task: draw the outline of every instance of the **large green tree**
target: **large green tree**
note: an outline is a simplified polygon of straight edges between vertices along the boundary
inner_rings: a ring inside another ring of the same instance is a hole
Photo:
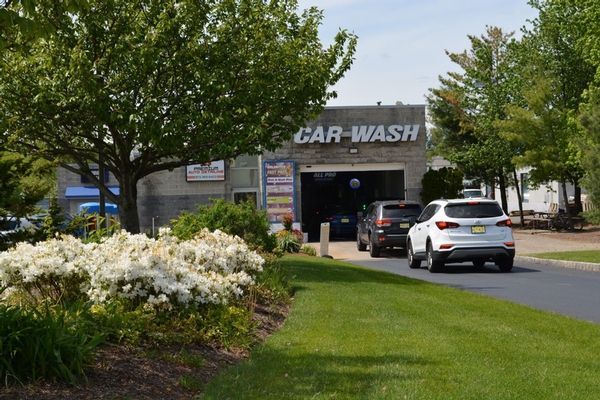
[[[519,83],[518,75],[514,72],[517,64],[511,50],[515,43],[512,34],[508,34],[496,27],[488,27],[485,36],[469,36],[472,48],[461,53],[448,53],[449,58],[462,70],[458,72],[451,72],[445,77],[440,78],[441,87],[431,89],[428,98],[431,119],[434,126],[432,133],[435,152],[456,164],[466,175],[491,183],[498,182],[500,187],[502,206],[507,209],[506,191],[508,174],[513,171],[512,157],[514,150],[508,142],[501,137],[496,126],[496,121],[506,118],[504,112],[506,105],[516,101]]]
[[[309,119],[315,116],[334,94],[330,89],[350,67],[357,38],[343,29],[336,35],[331,45],[324,48],[319,39],[318,30],[323,17],[322,12],[315,8],[299,11],[296,0],[269,1],[263,0],[138,0],[89,0],[87,6],[56,20],[53,35],[31,43],[23,52],[4,52],[0,61],[0,91],[10,147],[55,160],[65,168],[91,180],[109,200],[119,205],[122,226],[133,233],[139,231],[136,184],[139,180],[155,172],[194,163],[233,157],[243,153],[255,153],[276,148]],[[119,182],[120,195],[116,196],[92,174],[89,164],[99,162],[99,153],[103,154],[106,166]],[[50,8],[38,10],[41,14],[50,13]]]
[[[583,156],[581,161],[584,168],[584,176],[583,183],[596,207],[593,218],[594,222],[600,223],[600,102],[600,23],[600,0],[584,0],[560,1],[555,0],[547,2],[555,7],[567,8],[571,11],[572,17],[568,22],[570,28],[575,32],[573,49],[579,51],[583,59],[594,70],[594,77],[583,97],[583,103],[580,108],[581,113],[580,119],[585,129],[584,139],[579,142]]]
[[[522,87],[525,101],[523,105],[512,105],[507,108],[508,119],[500,125],[506,137],[522,147],[522,152],[515,157],[515,161],[518,165],[531,167],[530,178],[535,185],[554,180],[561,182],[562,194],[566,206],[567,198],[566,183],[572,183],[576,189],[576,201],[580,209],[580,197],[579,184],[584,172],[581,163],[581,153],[578,144],[583,134],[580,126],[576,121],[583,94],[593,78],[594,69],[584,58],[576,46],[582,31],[575,23],[577,10],[567,2],[559,1],[535,1],[529,3],[539,11],[539,17],[532,21],[532,28],[527,31],[520,45],[520,51],[523,55],[522,73],[525,77]]]
[[[52,189],[54,185],[53,173],[53,169],[49,162],[44,160],[12,153],[0,151],[0,219],[23,217],[35,211],[37,203],[45,197]]]
[[[584,155],[582,162],[586,172],[584,179],[584,183],[587,190],[595,207],[588,217],[595,223],[600,223],[600,93],[594,90],[583,110],[582,122],[587,130],[587,133],[582,144],[582,151]]]

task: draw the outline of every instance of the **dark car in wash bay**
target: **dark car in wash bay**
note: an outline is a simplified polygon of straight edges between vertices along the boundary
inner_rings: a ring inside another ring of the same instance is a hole
[[[420,214],[422,210],[420,203],[400,200],[388,200],[386,201],[377,201],[370,204],[362,216],[359,212],[357,226],[357,249],[360,251],[366,251],[368,246],[371,257],[378,257],[382,248],[406,247],[406,240],[409,229],[413,225]]]
[[[352,238],[356,232],[357,220],[356,213],[340,206],[335,206],[330,208],[326,208],[323,212],[324,217],[322,222],[328,222],[330,225],[330,237],[335,238],[348,237]]]

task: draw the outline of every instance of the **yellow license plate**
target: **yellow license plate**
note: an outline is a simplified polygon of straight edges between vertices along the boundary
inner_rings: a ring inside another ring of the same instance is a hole
[[[486,232],[486,227],[484,226],[472,226],[471,229],[472,233],[475,234],[482,234]]]
[[[341,223],[348,223],[351,221],[347,218],[342,218],[341,221]]]
[[[400,223],[399,226],[400,228],[407,229],[405,228],[410,228],[410,224],[408,223]]]

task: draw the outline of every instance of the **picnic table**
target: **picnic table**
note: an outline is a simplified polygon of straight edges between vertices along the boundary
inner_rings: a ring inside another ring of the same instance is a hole
[[[533,229],[543,229],[550,230],[552,227],[552,222],[553,220],[551,216],[546,213],[540,213],[533,216],[526,218],[526,226],[527,224]]]
[[[557,230],[582,230],[585,224],[585,218],[578,216],[571,216],[570,221],[568,214],[564,213],[536,212],[526,216],[524,216],[525,226],[523,227],[534,229]]]

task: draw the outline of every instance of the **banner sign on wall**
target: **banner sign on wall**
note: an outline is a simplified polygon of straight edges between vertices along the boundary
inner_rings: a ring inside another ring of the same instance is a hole
[[[186,171],[186,179],[188,182],[201,181],[221,181],[225,180],[225,169],[224,160],[218,160],[210,163],[190,165],[187,166]]]
[[[293,161],[263,161],[265,202],[268,219],[272,223],[281,222],[284,215],[288,214],[292,214],[294,220],[296,220],[295,213],[295,170]]]

